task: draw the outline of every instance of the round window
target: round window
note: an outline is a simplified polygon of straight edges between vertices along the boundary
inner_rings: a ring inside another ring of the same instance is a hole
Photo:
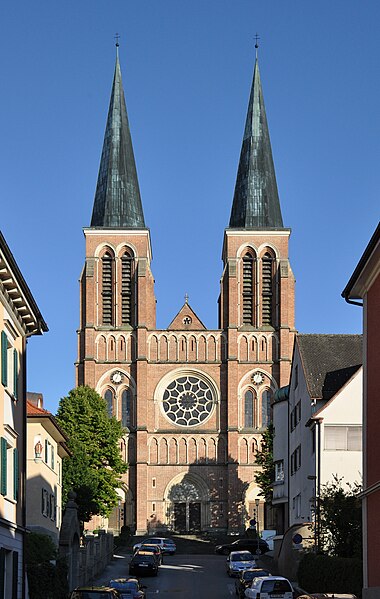
[[[164,391],[162,403],[165,414],[173,423],[183,426],[194,426],[205,422],[210,415],[214,405],[214,399],[212,391],[209,385],[204,381],[195,376],[188,376],[180,377],[171,382]]]

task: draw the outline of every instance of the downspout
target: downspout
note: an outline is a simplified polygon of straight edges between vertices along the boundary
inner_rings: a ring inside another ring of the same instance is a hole
[[[317,523],[316,553],[318,554],[320,549],[320,527],[321,529],[320,516],[321,512],[320,507],[320,501],[321,479],[321,419],[316,419],[317,427],[317,449],[318,453],[317,460],[317,472],[316,491]]]
[[[26,352],[27,340],[24,336],[23,342],[22,371],[23,389],[22,388],[23,411],[23,450],[22,461],[23,467],[19,468],[20,484],[20,491],[22,506],[22,512],[21,516],[22,520],[22,546],[23,550],[22,563],[22,598],[26,599],[26,565],[25,561],[26,551],[26,480],[27,458],[27,396],[27,359]]]

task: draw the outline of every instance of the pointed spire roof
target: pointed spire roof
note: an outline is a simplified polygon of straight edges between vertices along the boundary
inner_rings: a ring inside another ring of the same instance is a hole
[[[283,228],[283,224],[277,186],[263,95],[257,56],[256,57],[253,79],[237,176],[229,226],[231,228]]]
[[[91,227],[145,228],[145,224],[129,125],[122,82],[118,53],[117,51],[116,62],[111,96],[95,197],[91,222]]]

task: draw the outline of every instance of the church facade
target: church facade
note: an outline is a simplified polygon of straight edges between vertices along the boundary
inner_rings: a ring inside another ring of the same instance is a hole
[[[258,514],[261,529],[264,525],[264,505],[254,478],[259,469],[256,459],[263,432],[270,422],[273,396],[278,388],[288,384],[294,333],[294,279],[288,257],[289,229],[283,226],[258,64],[256,60],[230,220],[224,234],[218,329],[208,331],[187,300],[166,330],[157,330],[150,232],[145,223],[122,84],[119,60],[117,56],[111,97],[91,223],[84,231],[86,246],[85,264],[80,279],[81,306],[78,336],[77,385],[87,385],[95,389],[106,401],[109,414],[120,419],[126,431],[120,448],[129,467],[121,488],[122,522],[140,534],[165,529],[180,532],[216,530],[238,532],[246,527],[256,508],[255,499],[259,499]]]

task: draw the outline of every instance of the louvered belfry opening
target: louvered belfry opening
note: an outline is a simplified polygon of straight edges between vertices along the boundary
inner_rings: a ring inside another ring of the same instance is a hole
[[[255,261],[253,256],[249,251],[243,258],[243,324],[255,326],[255,304],[254,299],[255,267]]]
[[[104,254],[102,261],[102,323],[105,325],[113,325],[114,315],[114,310],[113,291],[114,287],[113,274],[113,260],[111,254],[108,252]]]
[[[273,325],[273,259],[271,255],[267,251],[262,259],[262,325]]]
[[[121,261],[122,269],[121,300],[122,312],[122,324],[133,325],[133,291],[132,287],[133,267],[133,257],[127,252],[125,252],[122,257]]]

